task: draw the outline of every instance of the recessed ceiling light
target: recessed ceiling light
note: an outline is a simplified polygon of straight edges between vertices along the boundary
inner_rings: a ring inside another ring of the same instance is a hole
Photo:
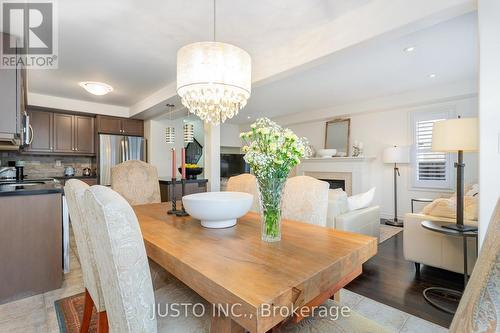
[[[416,47],[414,46],[410,46],[405,48],[404,47],[403,51],[409,53],[415,51]]]
[[[427,76],[430,78],[435,78],[436,76],[436,74],[434,73],[432,73]]]
[[[100,95],[105,95],[114,90],[113,89],[110,85],[103,83],[99,82],[95,82],[87,81],[85,82],[80,82],[79,85],[85,89],[88,92],[92,94],[102,96]]]
[[[247,119],[251,119],[251,116],[247,116]]]

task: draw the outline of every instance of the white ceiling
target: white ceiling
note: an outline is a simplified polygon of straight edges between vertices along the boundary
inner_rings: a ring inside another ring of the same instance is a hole
[[[233,122],[242,123],[248,122],[249,115],[254,119],[259,116],[275,117],[299,112],[329,108],[379,97],[443,85],[454,82],[477,80],[478,62],[477,17],[475,13],[470,13],[420,31],[398,38],[376,40],[338,52],[328,58],[320,65],[298,72],[283,79],[253,88],[252,95],[247,105]],[[402,50],[409,46],[416,46],[415,52],[408,53]],[[429,78],[430,73],[436,73],[436,78]]]
[[[150,95],[159,89],[175,81],[176,53],[179,48],[188,43],[212,38],[212,0],[150,0],[146,1],[122,0],[66,0],[58,1],[59,33],[59,70],[33,70],[29,72],[29,90],[34,93],[123,106],[130,106]],[[273,47],[286,43],[300,33],[326,23],[347,12],[365,5],[373,0],[275,0],[271,1],[217,0],[217,39],[235,44],[245,49],[252,55],[254,68],[271,57]],[[77,85],[81,81],[101,81],[114,86],[114,92],[105,96],[92,96]]]

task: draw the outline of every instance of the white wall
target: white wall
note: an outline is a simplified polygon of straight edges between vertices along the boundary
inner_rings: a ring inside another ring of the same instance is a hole
[[[467,117],[477,116],[477,98],[466,98],[455,101],[410,108],[395,109],[345,116],[351,118],[351,143],[357,140],[364,143],[364,155],[377,157],[372,163],[372,185],[377,187],[375,203],[381,206],[381,217],[392,217],[394,212],[393,205],[393,167],[382,162],[382,152],[384,148],[395,144],[403,146],[412,144],[411,115],[412,111],[433,110],[437,108],[454,108],[457,114]],[[402,216],[410,210],[410,198],[433,198],[441,196],[449,196],[451,193],[417,190],[411,188],[411,172],[410,165],[400,165],[401,177],[398,178],[398,215]],[[316,149],[324,147],[325,121],[317,121],[306,123],[296,124],[287,126],[300,136],[305,136]],[[478,176],[478,170],[477,153],[465,153],[466,170],[465,175],[466,182],[477,182]]]
[[[233,124],[225,123],[220,125],[220,145],[223,147],[240,147],[243,145],[239,136],[240,132],[240,126],[236,124]]]
[[[172,120],[166,119],[154,119],[145,121],[145,136],[147,140],[148,154],[148,162],[157,167],[158,171],[159,177],[171,177],[171,148],[175,146],[176,152],[176,163],[178,167],[181,165],[181,150],[184,145],[183,138],[183,132],[184,118]],[[192,118],[188,120],[194,124],[194,129],[195,137],[202,146],[204,145],[203,122]],[[175,145],[167,144],[165,140],[165,128],[172,124],[175,128],[176,133],[175,140]],[[203,155],[197,165],[203,166],[204,160]],[[177,176],[179,179],[180,175],[177,171]]]
[[[500,194],[500,179],[499,175],[500,165],[500,61],[500,40],[499,36],[500,26],[500,0],[479,0],[478,5],[480,53],[480,81],[479,100],[480,108],[479,112],[480,120],[480,187],[481,191],[480,202],[480,213],[479,236],[481,244],[484,239],[492,213]]]

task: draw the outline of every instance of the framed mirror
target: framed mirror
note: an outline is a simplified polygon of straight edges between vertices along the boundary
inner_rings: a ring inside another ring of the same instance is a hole
[[[337,119],[326,122],[325,143],[325,149],[336,149],[337,151],[336,156],[349,156],[350,123],[350,119]]]

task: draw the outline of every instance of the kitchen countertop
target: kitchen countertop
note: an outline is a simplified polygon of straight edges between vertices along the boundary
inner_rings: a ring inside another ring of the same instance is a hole
[[[185,182],[188,183],[204,183],[208,182],[208,179],[186,179]],[[172,178],[170,177],[159,177],[159,182],[165,184],[172,184]],[[175,183],[177,184],[181,184],[181,179],[176,179]]]
[[[14,181],[0,181],[0,196],[29,195],[36,195],[58,193],[63,193],[63,187],[60,182],[52,178],[53,179],[26,179],[23,181],[18,182]],[[32,183],[35,182],[43,182],[43,183],[32,185],[19,186],[19,185]],[[8,184],[20,184],[17,186],[12,186]]]
[[[53,178],[58,179],[96,179],[97,177],[96,175],[90,176],[85,176],[81,175],[83,176],[58,176]]]

